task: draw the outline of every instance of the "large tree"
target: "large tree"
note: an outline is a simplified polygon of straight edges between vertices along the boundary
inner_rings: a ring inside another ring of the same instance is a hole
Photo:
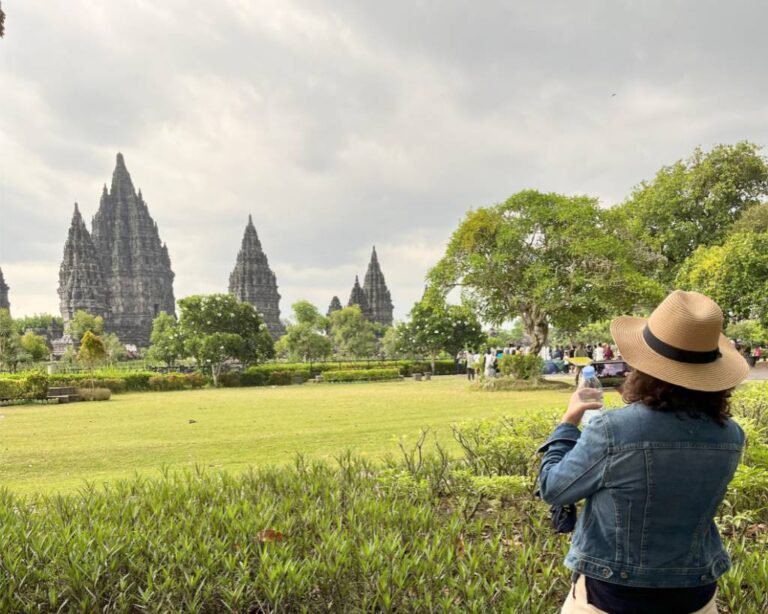
[[[249,303],[242,302],[230,294],[192,295],[178,301],[180,312],[179,326],[185,341],[186,350],[189,355],[194,356],[200,366],[211,367],[215,385],[224,363],[229,360],[237,360],[244,365],[254,364],[274,356],[273,342],[263,321],[255,307]]]
[[[355,358],[366,358],[375,354],[379,348],[379,344],[376,338],[374,325],[363,316],[359,305],[352,305],[333,312],[329,315],[330,330],[336,352],[341,356]]]
[[[757,146],[746,141],[732,145],[718,145],[707,153],[697,148],[689,158],[661,168],[652,181],[642,183],[636,187],[629,199],[610,213],[627,229],[628,236],[638,242],[639,246],[658,256],[649,269],[656,278],[669,286],[674,279],[679,267],[697,247],[717,244],[723,241],[731,226],[751,207],[757,204],[768,195],[768,165]]]
[[[768,233],[734,233],[728,237],[722,245],[698,248],[680,269],[676,279],[677,286],[682,289],[695,290],[707,295],[717,302],[730,322],[752,319],[759,320],[764,326],[768,326]]]
[[[100,316],[94,316],[83,310],[78,310],[68,324],[67,329],[76,345],[80,343],[86,332],[90,332],[96,336],[101,336],[104,331],[104,319]]]
[[[45,338],[31,331],[27,331],[20,339],[20,344],[22,348],[30,357],[33,362],[40,362],[48,359],[50,355],[50,351],[46,342]]]
[[[428,295],[444,295],[459,285],[467,292],[480,317],[490,324],[500,325],[520,315],[525,330],[532,342],[532,352],[537,354],[546,342],[550,324],[562,330],[577,330],[589,322],[606,318],[618,312],[628,312],[637,306],[659,300],[662,294],[660,286],[640,273],[632,263],[633,254],[629,246],[614,234],[604,211],[599,208],[596,199],[584,196],[571,197],[528,190],[514,195],[502,204],[470,211],[450,240],[445,255],[428,274]]]
[[[169,367],[173,366],[178,359],[184,356],[184,341],[182,333],[175,317],[163,311],[158,316],[154,318],[152,330],[150,337],[150,346],[148,356],[153,360],[157,360],[164,363]]]
[[[0,368],[7,369],[14,372],[20,364],[27,361],[30,358],[21,345],[20,336],[16,330],[13,320],[8,309],[0,308]]]
[[[294,322],[287,326],[286,333],[276,344],[275,348],[278,354],[285,355],[294,360],[309,361],[326,358],[332,354],[332,343],[326,332],[328,325],[328,319],[319,312],[317,308],[308,301],[298,301],[292,305]]]
[[[487,338],[478,319],[471,309],[462,305],[449,305],[442,301],[422,300],[411,309],[408,322],[396,329],[399,342],[397,347],[412,354],[422,354],[430,357],[432,369],[434,373],[436,357],[443,351],[454,357],[463,349],[477,349],[486,342]]]

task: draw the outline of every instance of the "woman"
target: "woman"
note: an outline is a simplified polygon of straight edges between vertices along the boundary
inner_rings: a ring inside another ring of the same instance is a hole
[[[717,304],[699,293],[676,291],[669,295],[647,319],[624,316],[612,322],[611,333],[624,360],[634,368],[622,390],[627,407],[597,414],[581,432],[578,427],[585,410],[600,408],[600,402],[586,402],[575,392],[561,423],[541,448],[544,453],[540,476],[541,497],[551,505],[560,506],[587,499],[578,520],[565,564],[573,571],[574,583],[561,612],[565,614],[582,612],[620,614],[716,614],[716,580],[731,567],[713,519],[737,467],[744,442],[743,430],[729,417],[729,394],[750,372],[746,362],[722,333],[723,315]]]

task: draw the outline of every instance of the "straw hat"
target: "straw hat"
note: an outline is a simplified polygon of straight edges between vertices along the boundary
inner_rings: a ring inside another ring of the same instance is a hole
[[[748,364],[722,332],[724,315],[718,305],[708,297],[696,292],[678,291],[671,292],[653,312],[648,319],[623,315],[611,322],[611,332],[623,359],[633,367],[658,379],[690,389],[702,391],[718,391],[732,388],[744,380],[749,372]]]

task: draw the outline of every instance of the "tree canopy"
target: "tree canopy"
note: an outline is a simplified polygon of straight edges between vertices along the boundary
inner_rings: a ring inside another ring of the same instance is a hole
[[[333,312],[329,315],[330,330],[336,352],[340,355],[355,358],[364,358],[372,356],[377,353],[379,346],[374,327],[363,315],[359,305],[352,305]]]
[[[445,255],[428,274],[428,295],[438,294],[443,296],[457,286],[467,292],[480,317],[488,323],[500,325],[521,315],[525,331],[532,340],[532,351],[537,354],[546,341],[550,324],[562,330],[575,331],[589,322],[606,318],[619,312],[629,312],[636,306],[661,300],[662,288],[638,271],[634,264],[632,248],[613,233],[610,218],[599,207],[596,199],[584,196],[568,196],[529,190],[515,194],[502,204],[470,211],[451,238]]]
[[[768,233],[734,233],[727,238],[723,244],[709,247],[699,247],[680,268],[676,281],[678,287],[687,290],[695,290],[705,294],[717,302],[730,322],[751,319],[759,320],[764,326],[768,325]]]
[[[652,181],[640,183],[627,200],[610,214],[624,226],[632,237],[658,256],[651,268],[653,275],[667,285],[671,284],[680,266],[697,247],[720,244],[734,223],[751,207],[755,206],[768,195],[768,165],[758,146],[747,142],[741,142],[734,145],[718,145],[707,153],[697,148],[689,158],[661,168]]]
[[[326,334],[326,329],[328,325],[328,319],[320,313],[316,307],[307,301],[298,301],[292,305],[294,323],[289,324],[286,329],[286,334],[277,341],[275,348],[277,353],[288,357],[293,360],[308,361],[326,358],[332,354],[332,344],[330,339]]]
[[[165,312],[161,312],[158,316],[154,318],[152,330],[150,337],[150,346],[148,355],[151,359],[160,361],[164,363],[169,367],[173,366],[177,360],[184,356],[184,339],[177,321],[175,317]]]
[[[274,356],[274,346],[265,324],[254,306],[249,303],[242,302],[230,294],[191,295],[178,301],[180,312],[179,326],[185,340],[185,350],[189,355],[194,356],[200,366],[210,366],[216,385],[224,364],[228,360],[238,360],[244,365],[254,364]]]

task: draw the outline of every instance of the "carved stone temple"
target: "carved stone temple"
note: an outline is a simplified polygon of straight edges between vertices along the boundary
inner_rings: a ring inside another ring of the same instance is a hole
[[[241,301],[253,304],[261,314],[273,339],[281,337],[285,332],[284,327],[280,320],[279,302],[281,297],[279,293],[275,274],[271,269],[266,255],[263,250],[250,214],[234,269],[229,278],[229,293],[235,296]]]
[[[374,245],[372,255],[364,281],[363,289],[370,309],[372,314],[371,321],[387,326],[391,326],[393,322],[393,306],[392,299],[379,263],[377,253]]]
[[[175,314],[175,300],[173,290],[174,275],[166,245],[160,239],[157,224],[152,218],[140,191],[136,192],[122,155],[118,153],[110,189],[104,186],[99,208],[93,219],[90,235],[76,204],[64,251],[59,277],[59,292],[61,314],[66,325],[78,309],[105,317],[105,331],[116,333],[124,343],[144,347],[148,346],[153,320],[160,312]]]
[[[361,288],[357,275],[348,302],[348,306],[355,304],[359,305],[364,316],[371,321],[386,326],[391,326],[393,322],[393,306],[391,295],[380,267],[376,250],[374,246],[368,269],[364,279],[364,284]],[[334,305],[332,301],[329,313]]]
[[[10,310],[9,293],[9,287],[6,282],[1,267],[0,269],[0,309],[6,309]]]

